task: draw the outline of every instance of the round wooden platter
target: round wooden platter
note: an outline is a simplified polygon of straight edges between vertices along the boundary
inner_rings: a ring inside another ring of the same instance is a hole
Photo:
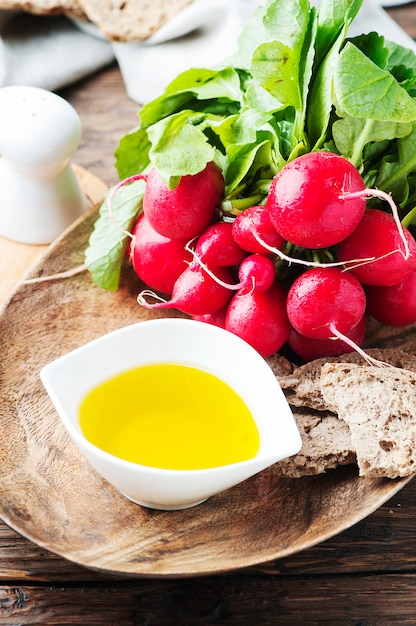
[[[147,577],[180,577],[225,572],[281,558],[316,544],[351,526],[378,508],[406,484],[409,480],[365,479],[358,476],[355,466],[340,468],[321,476],[299,479],[276,478],[269,469],[189,510],[173,512],[154,511],[135,505],[122,496],[90,467],[69,439],[40,381],[39,372],[46,363],[98,336],[131,323],[159,316],[140,307],[135,300],[140,284],[126,268],[120,290],[109,293],[95,286],[87,271],[61,280],[20,284],[3,309],[0,320],[1,361],[0,366],[0,517],[11,527],[40,546],[79,564],[101,571]],[[84,253],[96,216],[94,209],[77,222],[46,250],[28,276],[33,278],[51,275],[83,264]]]

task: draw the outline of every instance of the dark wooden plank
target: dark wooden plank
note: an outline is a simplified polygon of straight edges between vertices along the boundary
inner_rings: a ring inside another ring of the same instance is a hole
[[[386,8],[387,12],[410,36],[414,39],[416,39],[416,3],[412,3],[406,4],[396,7],[392,8]]]
[[[290,557],[268,564],[256,570],[264,572],[287,574],[311,574],[359,572],[397,572],[416,571],[415,531],[414,522],[416,514],[416,481],[414,480],[375,513],[356,525],[311,549],[297,553]]]
[[[416,574],[399,575],[311,577],[260,577],[255,579],[242,576],[230,577],[224,576],[188,580],[186,584],[176,581],[147,581],[128,582],[91,588],[83,585],[69,587],[17,585],[0,587],[0,621],[2,625],[24,626],[49,625],[106,626],[114,625],[185,626],[223,624],[238,626],[245,624],[260,624],[264,626],[271,624],[322,626],[327,624],[340,626],[363,625],[413,626],[416,622]]]
[[[79,147],[73,156],[73,160],[109,185],[115,184],[118,180],[115,164],[114,152],[122,136],[134,128],[138,122],[137,114],[140,107],[127,96],[121,74],[117,66],[113,66],[61,91],[60,95],[69,101],[79,114],[82,128],[82,137]]]

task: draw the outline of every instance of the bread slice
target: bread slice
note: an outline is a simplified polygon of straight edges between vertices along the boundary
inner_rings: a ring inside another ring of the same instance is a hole
[[[77,0],[0,0],[0,9],[11,10],[18,10],[40,15],[54,15],[65,14],[72,17],[79,18],[86,18],[85,13]]]
[[[292,406],[300,407],[305,406],[322,411],[329,410],[326,401],[323,397],[321,390],[321,375],[322,367],[328,363],[354,363],[365,366],[366,362],[358,353],[352,352],[336,357],[328,357],[317,359],[294,369],[293,372],[283,376],[278,376],[278,379],[288,401]],[[370,349],[366,351],[369,355],[378,360],[386,362],[396,367],[411,370],[416,372],[416,356],[410,354],[402,350],[392,349]]]
[[[352,363],[327,363],[321,367],[320,383],[322,396],[326,406],[348,424],[351,434],[352,444],[356,452],[360,476],[395,478],[410,476],[416,472],[416,373],[405,369],[362,366]]]
[[[79,0],[80,5],[88,17],[110,40],[124,42],[147,39],[164,24],[168,22],[195,0],[126,0],[117,2],[113,0]]]
[[[310,410],[295,409],[293,413],[302,439],[302,448],[300,452],[293,456],[276,463],[273,467],[274,474],[293,478],[297,478],[325,473],[328,470],[333,469],[339,466],[353,463],[357,459],[352,444],[350,431],[346,423],[331,413],[317,412]]]
[[[285,377],[289,375],[293,372],[293,364],[286,358],[278,353],[276,353],[271,356],[265,359],[274,374],[277,378]]]

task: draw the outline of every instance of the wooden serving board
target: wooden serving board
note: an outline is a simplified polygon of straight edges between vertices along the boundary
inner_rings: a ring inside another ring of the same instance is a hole
[[[168,512],[148,510],[132,503],[122,496],[90,467],[69,439],[40,381],[39,371],[47,362],[101,335],[131,323],[168,314],[148,311],[137,304],[136,295],[141,286],[127,267],[120,288],[117,292],[108,292],[94,286],[87,271],[62,280],[20,284],[13,294],[2,292],[6,301],[0,319],[0,421],[0,517],[12,528],[38,545],[77,563],[98,570],[136,576],[163,577],[193,576],[228,571],[284,557],[316,544],[351,526],[374,511],[406,484],[409,480],[367,479],[358,477],[356,466],[340,468],[321,476],[298,479],[276,478],[271,468],[189,510]],[[94,210],[77,222],[47,249],[21,250],[23,262],[17,262],[10,274],[15,281],[25,274],[29,263],[40,257],[27,276],[33,278],[63,271],[82,264],[87,243],[97,215]],[[93,187],[91,197],[104,196],[103,187],[86,176],[84,184]],[[1,241],[0,249],[3,256],[6,249]]]

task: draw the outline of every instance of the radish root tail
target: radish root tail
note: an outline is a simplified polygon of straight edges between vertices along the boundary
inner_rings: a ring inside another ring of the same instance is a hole
[[[35,284],[50,281],[68,278],[76,275],[82,273],[87,270],[86,264],[83,264],[69,270],[50,275],[42,276],[36,278],[26,279],[22,281],[22,284]]]
[[[246,283],[242,282],[235,284],[226,283],[226,282],[217,277],[215,273],[203,262],[195,251],[191,246],[192,241],[196,238],[194,238],[185,245],[185,249],[191,253],[194,261],[218,284],[223,287],[230,290],[238,290],[248,285]]]
[[[148,302],[147,298],[152,298],[160,303],[167,303],[167,300],[163,298],[154,292],[148,289],[143,289],[137,296],[137,302],[142,306],[148,308],[152,308],[153,306],[157,306],[157,304],[153,304]]]
[[[379,367],[383,367],[394,368],[391,364],[375,358],[365,352],[361,347],[348,337],[339,331],[332,322],[329,327],[333,335],[345,343],[349,346],[356,352],[361,355],[368,364],[374,366]]]
[[[287,255],[281,250],[271,246],[261,239],[258,233],[254,232],[253,234],[256,240],[265,248],[269,251],[277,255],[280,259],[289,263],[289,265],[296,264],[308,267],[344,267],[346,272],[349,268],[346,265],[354,264],[352,265],[370,263],[379,260],[375,257],[368,257],[361,259],[354,259],[347,261],[341,261],[325,263],[320,261],[311,261],[299,258],[291,257]]]
[[[368,188],[362,191],[352,192],[346,192],[340,195],[340,199],[374,197],[386,201],[390,206],[395,223],[404,247],[404,253],[401,249],[399,251],[403,256],[406,261],[410,255],[409,245],[404,233],[403,227],[400,220],[397,207],[391,195],[381,190]]]

